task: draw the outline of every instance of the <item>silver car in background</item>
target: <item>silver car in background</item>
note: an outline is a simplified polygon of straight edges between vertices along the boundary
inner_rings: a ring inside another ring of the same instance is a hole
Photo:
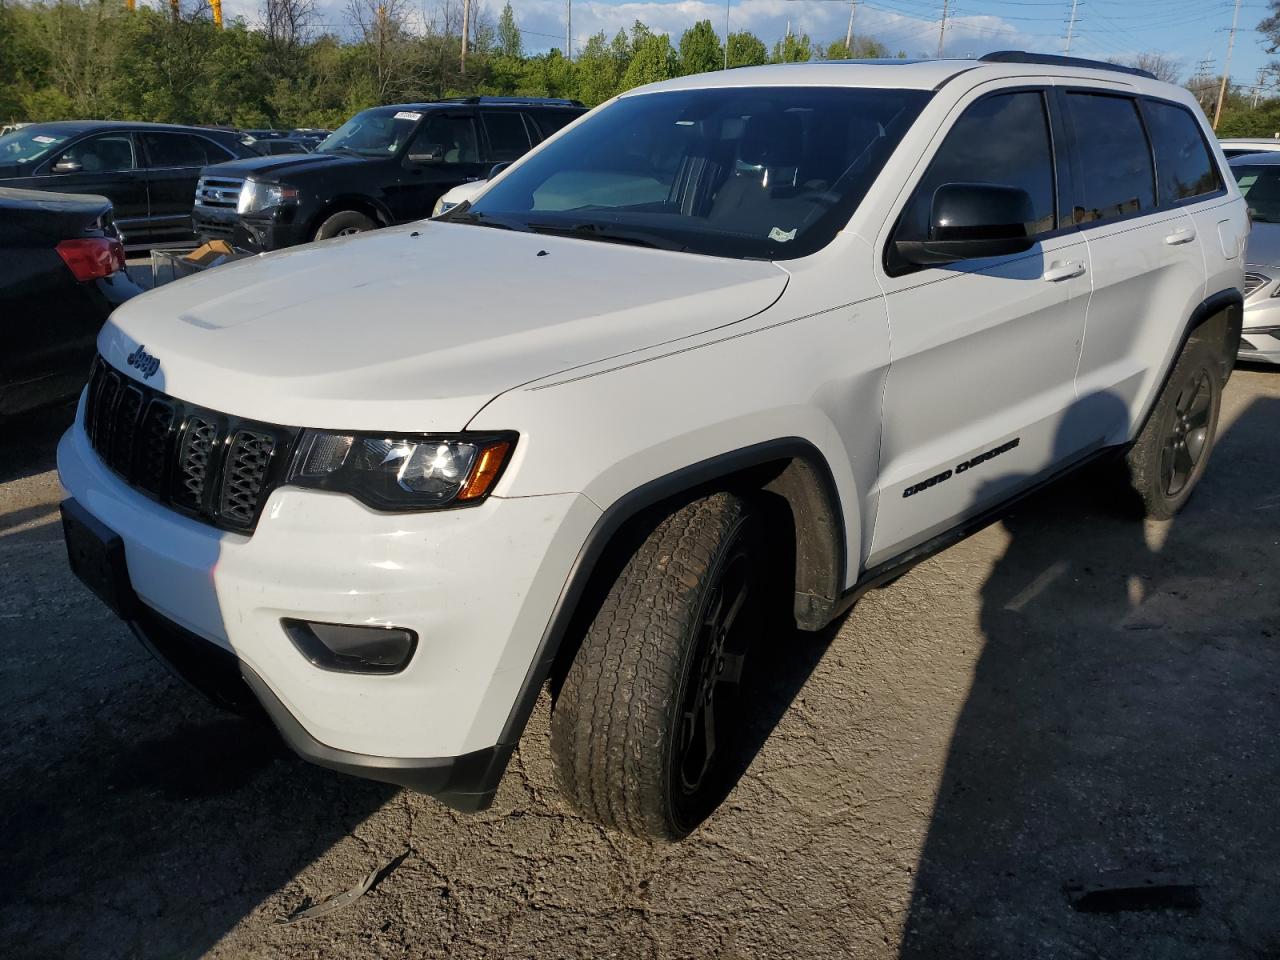
[[[1230,164],[1242,194],[1246,197],[1253,223],[1246,253],[1246,275],[1244,321],[1238,356],[1241,360],[1280,364],[1280,151],[1242,155],[1231,159]]]

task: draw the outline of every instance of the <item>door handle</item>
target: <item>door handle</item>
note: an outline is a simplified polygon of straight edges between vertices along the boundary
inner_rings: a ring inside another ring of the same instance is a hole
[[[1081,276],[1085,273],[1085,264],[1081,261],[1054,261],[1044,273],[1041,279],[1051,282],[1059,282]]]
[[[1169,245],[1177,245],[1189,242],[1195,239],[1196,234],[1193,228],[1183,227],[1175,231],[1171,234],[1165,237],[1165,243]]]

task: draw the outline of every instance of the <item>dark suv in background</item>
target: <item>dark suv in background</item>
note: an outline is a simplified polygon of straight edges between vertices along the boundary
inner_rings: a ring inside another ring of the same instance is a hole
[[[193,218],[200,240],[224,239],[245,250],[266,251],[428,217],[441,194],[462,183],[486,177],[494,164],[513,160],[587,111],[578,101],[540,98],[474,97],[425,103],[392,105],[368,109],[354,116],[309,154],[252,158],[213,165],[203,171],[196,191]]]
[[[0,138],[0,187],[19,188],[105,196],[114,206],[115,221],[127,244],[191,239],[192,196],[201,168],[213,163],[256,155],[252,148],[241,143],[237,131],[139,122],[93,121],[62,121],[26,125]]]

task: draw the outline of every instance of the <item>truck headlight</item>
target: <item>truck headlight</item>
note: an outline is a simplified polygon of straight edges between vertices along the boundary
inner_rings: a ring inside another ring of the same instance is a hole
[[[433,208],[431,216],[434,218],[447,211],[457,206],[457,202],[451,201],[446,201],[443,194],[436,202]]]
[[[237,214],[243,214],[259,212],[280,206],[285,203],[294,201],[299,197],[297,188],[276,184],[265,184],[248,178],[241,187],[237,204]]]
[[[408,511],[473,504],[482,501],[496,484],[515,445],[515,434],[424,436],[390,436],[305,430],[285,481],[293,485],[349,494],[374,509],[386,511]]]

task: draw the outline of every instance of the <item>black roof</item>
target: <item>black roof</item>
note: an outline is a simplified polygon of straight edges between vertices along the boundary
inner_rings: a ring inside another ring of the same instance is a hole
[[[1144,77],[1153,80],[1157,79],[1153,73],[1143,69],[1102,61],[1052,54],[1047,54],[1016,50],[1005,50],[987,53],[977,59],[982,62],[1012,63],[1074,67],[1111,71]]]
[[[236,135],[236,131],[228,128],[170,124],[140,121],[96,120],[64,120],[32,123],[23,127],[25,131],[42,130],[58,131],[70,135],[92,131],[131,130],[159,130]]]
[[[1253,153],[1238,154],[1229,158],[1228,163],[1233,166],[1238,165],[1247,165],[1251,166],[1262,165],[1266,166],[1273,165],[1280,165],[1280,151],[1260,151]]]
[[[472,105],[503,106],[536,106],[586,108],[580,101],[560,98],[483,96],[467,97],[447,98],[442,100],[412,103],[389,104],[368,108],[384,110],[388,109],[422,111],[456,106],[461,104]]]

